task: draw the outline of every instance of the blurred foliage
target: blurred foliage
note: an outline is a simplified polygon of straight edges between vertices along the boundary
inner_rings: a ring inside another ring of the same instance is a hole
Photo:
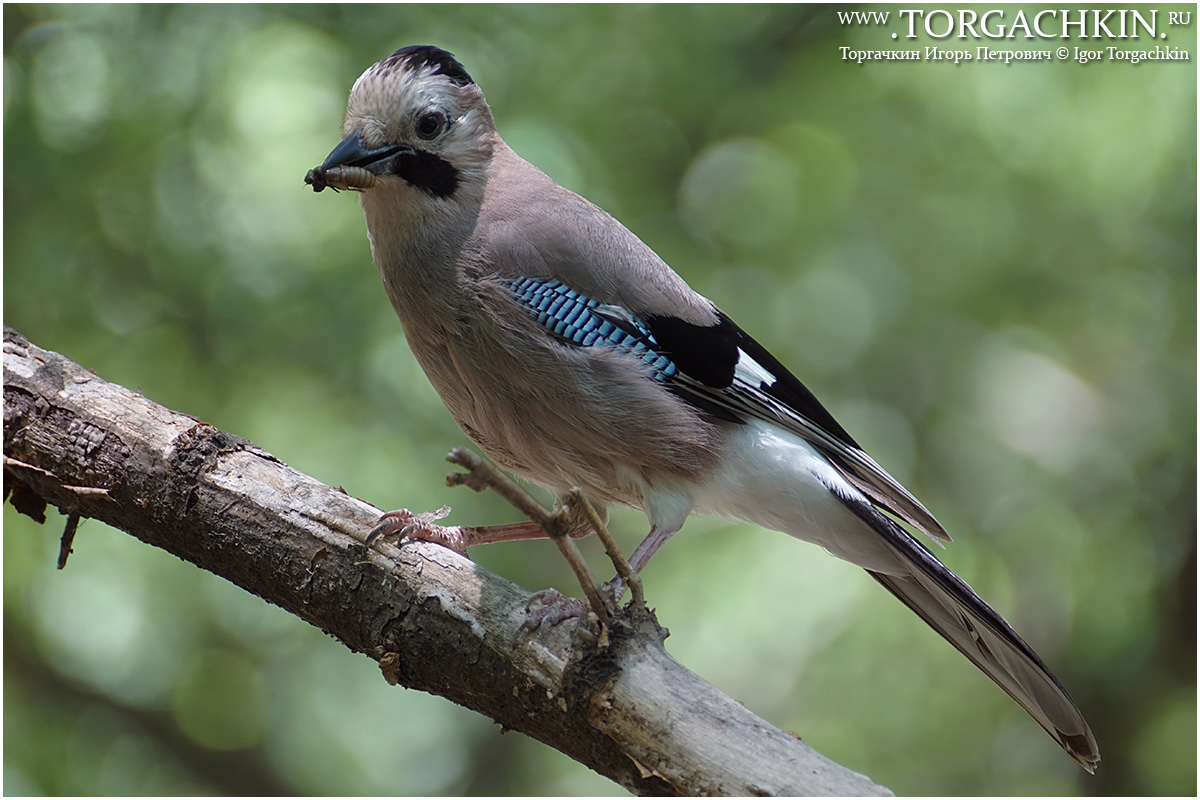
[[[1013,702],[860,571],[774,532],[697,519],[647,569],[648,592],[681,662],[831,757],[905,794],[1195,794],[1196,68],[1194,62],[851,63],[836,49],[910,47],[876,26],[839,26],[834,8],[795,6],[406,6],[4,6],[4,320],[34,340],[158,401],[255,441],[295,467],[384,507],[454,505],[457,520],[498,523],[514,516],[498,499],[443,487],[444,453],[465,441],[412,360],[374,272],[355,198],[308,192],[301,179],[338,141],[344,96],[361,70],[403,44],[434,43],[455,52],[487,93],[502,132],[519,153],[616,215],[800,375],[880,462],[916,492],[957,537],[943,557],[1001,611],[1055,669],[1093,725],[1105,759],[1096,778],[1082,773]],[[10,794],[598,794],[620,790],[561,755],[436,697],[387,687],[374,663],[227,583],[93,521],[82,525],[68,569],[54,572],[61,517],[42,528],[4,508],[4,790]],[[552,546],[536,542],[479,549],[472,557],[526,587],[574,587]],[[618,513],[615,528],[630,548],[645,530],[641,515]],[[1169,28],[1170,42],[1196,56],[1194,25]]]

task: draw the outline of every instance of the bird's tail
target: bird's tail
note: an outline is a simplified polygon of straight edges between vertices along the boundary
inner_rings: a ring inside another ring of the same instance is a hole
[[[1056,677],[1014,630],[964,582],[949,570],[896,523],[879,513],[869,522],[887,541],[908,568],[908,574],[886,574],[867,570],[871,575],[975,664],[1019,704],[1089,773],[1093,773],[1100,758],[1096,741],[1086,721]]]

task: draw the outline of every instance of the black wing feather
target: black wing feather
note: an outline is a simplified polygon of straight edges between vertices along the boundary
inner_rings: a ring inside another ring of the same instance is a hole
[[[813,394],[763,347],[718,310],[716,325],[700,326],[669,315],[636,316],[627,309],[591,299],[559,281],[524,277],[505,281],[513,299],[554,336],[569,345],[585,347],[598,346],[621,350],[641,359],[648,376],[691,405],[713,417],[738,424],[757,418],[778,424],[819,448],[848,480],[876,504],[934,538],[950,540],[944,529],[910,493],[869,457]]]
[[[762,346],[719,310],[716,326],[698,326],[673,317],[650,316],[645,323],[658,345],[659,351],[669,356],[679,370],[667,384],[680,396],[711,414],[713,405],[726,408],[739,420],[759,418],[780,424],[817,446],[852,484],[883,509],[900,517],[935,539],[950,540],[948,534],[922,504],[872,460],[807,387]],[[747,357],[770,376],[770,381],[747,380],[738,376],[738,364]]]

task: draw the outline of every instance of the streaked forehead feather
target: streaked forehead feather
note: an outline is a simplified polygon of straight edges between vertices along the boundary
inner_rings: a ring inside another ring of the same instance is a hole
[[[430,75],[445,75],[454,85],[463,86],[474,84],[473,80],[462,65],[448,52],[439,48],[427,45],[419,45],[406,47],[396,51],[373,66],[368,72],[384,75],[398,71],[421,72]]]

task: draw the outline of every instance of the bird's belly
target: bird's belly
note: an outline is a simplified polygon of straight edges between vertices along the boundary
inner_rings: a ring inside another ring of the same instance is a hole
[[[462,430],[495,462],[523,477],[559,493],[578,487],[600,503],[616,502],[643,509],[648,492],[682,491],[712,467],[714,431],[691,407],[637,371],[619,354],[592,353],[557,343],[514,354],[512,346],[488,346],[475,340],[464,347],[449,339],[440,358],[428,350],[418,359]]]

